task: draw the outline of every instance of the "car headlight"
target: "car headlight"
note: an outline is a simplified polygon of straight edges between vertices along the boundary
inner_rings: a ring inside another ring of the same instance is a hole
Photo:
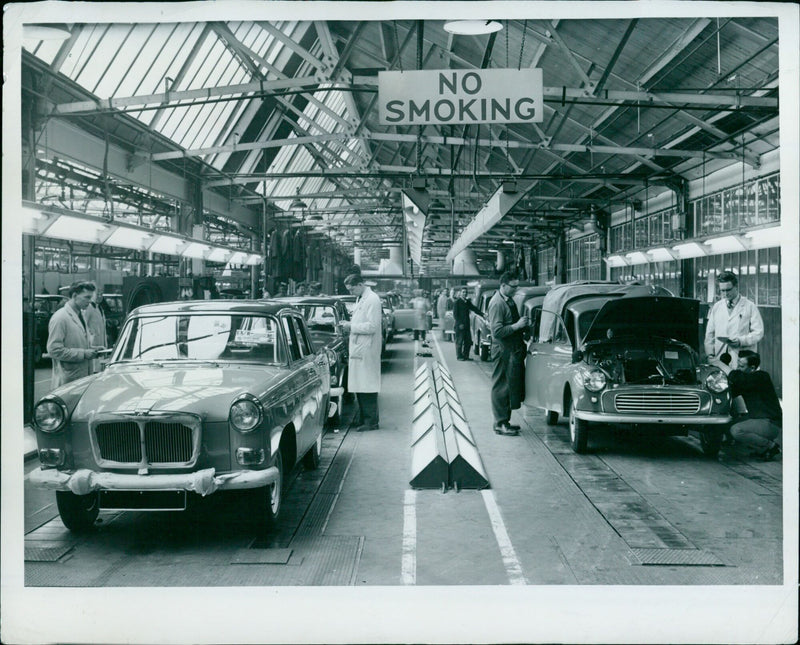
[[[711,391],[716,393],[720,393],[724,391],[728,388],[728,380],[726,374],[720,370],[714,370],[706,376],[705,383],[706,387]]]
[[[60,431],[64,427],[67,417],[67,412],[65,404],[59,399],[55,397],[51,397],[42,400],[37,403],[33,412],[33,419],[36,427],[44,432],[53,433]]]
[[[231,405],[229,417],[230,421],[234,428],[241,432],[247,432],[251,431],[259,425],[263,418],[263,414],[261,404],[253,397],[248,395],[238,399]]]
[[[591,392],[598,392],[605,388],[607,384],[607,378],[605,373],[599,369],[595,369],[584,376],[584,387]]]

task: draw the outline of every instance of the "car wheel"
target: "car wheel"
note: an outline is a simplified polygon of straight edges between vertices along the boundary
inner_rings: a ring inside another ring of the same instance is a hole
[[[94,492],[87,495],[77,495],[68,491],[56,491],[56,499],[58,511],[61,519],[66,528],[74,532],[83,532],[92,528],[99,512],[99,505],[98,494]]]
[[[558,422],[559,415],[557,411],[550,410],[546,410],[546,424],[550,426],[555,426]]]
[[[489,346],[484,344],[480,345],[479,354],[481,361],[486,362],[489,360]]]
[[[279,519],[282,502],[282,496],[284,480],[284,468],[282,451],[278,450],[275,457],[274,465],[278,471],[278,477],[274,483],[261,490],[265,493],[263,496],[263,510],[264,524],[265,528],[270,529],[275,527]]]
[[[480,346],[481,348],[480,339],[480,334],[479,332],[476,336],[476,342],[474,348],[474,352],[477,357],[480,353]]]
[[[322,432],[320,432],[315,442],[311,448],[306,454],[303,459],[303,465],[308,470],[314,470],[318,468],[320,464],[320,458],[322,446]]]
[[[715,428],[713,429],[707,429],[700,432],[699,437],[703,452],[707,457],[716,458],[721,447],[723,436],[723,431]]]
[[[588,422],[584,420],[577,418],[574,400],[570,408],[569,422],[570,436],[570,441],[573,451],[580,454],[586,452],[588,444]]]

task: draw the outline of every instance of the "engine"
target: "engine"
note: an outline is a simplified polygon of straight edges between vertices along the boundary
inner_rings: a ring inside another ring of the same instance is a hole
[[[601,343],[587,347],[585,360],[589,365],[598,367],[605,371],[612,382],[632,384],[664,384],[693,385],[697,383],[696,360],[693,351],[688,346],[674,341],[653,339],[646,342],[629,340],[624,342]]]

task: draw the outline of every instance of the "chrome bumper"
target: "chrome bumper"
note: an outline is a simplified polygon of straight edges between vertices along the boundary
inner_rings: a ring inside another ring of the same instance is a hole
[[[219,475],[215,475],[215,469],[211,468],[184,474],[132,475],[92,471],[87,469],[82,469],[71,473],[50,469],[38,468],[30,473],[29,480],[35,487],[55,490],[70,491],[78,495],[84,495],[100,490],[138,491],[143,490],[184,490],[206,496],[221,490],[234,490],[264,487],[277,481],[280,473],[276,467],[271,467],[264,470],[249,470]]]
[[[646,415],[631,415],[615,414],[576,410],[575,413],[577,418],[582,420],[607,423],[641,424],[664,425],[724,425],[730,423],[732,417],[728,416],[684,416],[686,417],[677,416],[665,418]]]

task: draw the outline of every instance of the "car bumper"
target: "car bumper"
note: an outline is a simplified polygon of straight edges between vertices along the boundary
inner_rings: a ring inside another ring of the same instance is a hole
[[[672,425],[724,425],[730,423],[731,416],[686,416],[658,417],[646,415],[614,414],[577,410],[575,414],[578,419],[595,422],[608,423],[633,424]]]
[[[105,490],[124,491],[146,491],[183,490],[206,496],[221,490],[237,490],[264,487],[275,483],[280,475],[276,466],[261,470],[248,470],[218,475],[213,468],[182,474],[133,475],[93,471],[86,469],[69,472],[38,468],[30,473],[29,480],[35,487],[63,491],[70,491],[78,495],[85,495],[95,491]]]

